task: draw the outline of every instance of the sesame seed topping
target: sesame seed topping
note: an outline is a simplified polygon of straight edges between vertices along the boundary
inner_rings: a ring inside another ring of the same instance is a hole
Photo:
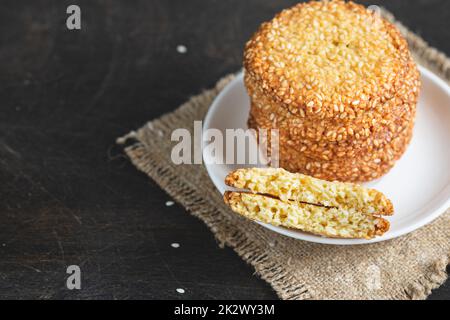
[[[245,84],[251,98],[250,117],[248,123],[251,128],[280,129],[280,166],[294,172],[300,172],[326,179],[359,182],[372,180],[381,176],[391,168],[404,152],[411,138],[420,84],[420,77],[405,40],[395,26],[380,16],[375,16],[361,5],[337,0],[302,3],[281,12],[272,21],[264,23],[248,43],[244,52]]]

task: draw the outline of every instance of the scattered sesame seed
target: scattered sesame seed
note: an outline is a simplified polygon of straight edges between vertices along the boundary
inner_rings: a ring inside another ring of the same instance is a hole
[[[171,247],[175,248],[179,248],[180,246],[180,244],[178,243],[173,243],[172,242]]]
[[[177,288],[176,291],[181,294],[184,294],[185,292],[185,290],[181,288]]]
[[[187,47],[183,45],[178,45],[176,49],[177,49],[177,52],[181,54],[185,54],[187,51]]]
[[[166,201],[165,205],[168,207],[173,206],[174,205],[174,201]]]

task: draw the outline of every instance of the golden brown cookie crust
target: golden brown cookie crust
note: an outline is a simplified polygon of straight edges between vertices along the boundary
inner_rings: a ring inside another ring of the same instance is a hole
[[[280,167],[292,172],[299,172],[322,179],[333,181],[361,182],[370,181],[381,177],[392,169],[396,162],[404,153],[412,138],[414,125],[412,124],[409,128],[393,139],[387,144],[379,148],[375,148],[371,146],[362,150],[354,149],[346,151],[343,155],[326,160],[314,157],[304,153],[301,148],[284,144],[284,147],[280,141],[279,156]],[[249,128],[257,128],[249,118]]]
[[[301,3],[276,15],[270,22],[264,23],[246,45],[244,56],[244,66],[250,77],[256,81],[261,89],[278,103],[286,105],[293,113],[304,112],[309,118],[340,118],[343,113],[350,114],[373,108],[373,103],[381,98],[395,95],[405,87],[413,87],[418,77],[407,76],[412,59],[407,43],[395,26],[360,5],[351,2],[337,1],[312,1],[305,3]]]
[[[244,81],[251,100],[249,127],[255,129],[278,129],[280,134],[280,166],[296,172],[301,172],[325,179],[358,182],[369,181],[380,177],[388,172],[405,151],[412,137],[420,85],[419,73],[408,48],[406,41],[392,24],[368,11],[363,6],[343,1],[314,1],[297,5],[280,13],[271,21],[263,24],[247,44],[244,55],[245,76]]]

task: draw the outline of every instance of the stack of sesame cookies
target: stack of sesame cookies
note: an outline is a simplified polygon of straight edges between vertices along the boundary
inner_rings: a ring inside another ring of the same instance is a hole
[[[412,137],[420,84],[420,76],[406,42],[395,26],[364,7],[351,2],[337,1],[318,1],[299,4],[278,14],[272,21],[263,24],[246,45],[244,56],[245,84],[251,99],[251,109],[248,124],[253,129],[278,129],[280,136],[280,165],[287,170],[311,175],[321,179],[357,182],[369,181],[380,177],[389,171],[405,151]]]

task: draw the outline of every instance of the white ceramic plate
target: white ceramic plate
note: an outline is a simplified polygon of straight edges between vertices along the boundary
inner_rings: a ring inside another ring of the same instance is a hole
[[[393,201],[395,212],[394,216],[388,218],[391,224],[390,230],[383,236],[370,240],[334,239],[321,237],[298,231],[261,223],[265,227],[283,235],[302,240],[326,244],[345,245],[364,244],[378,242],[398,237],[413,231],[431,222],[450,207],[450,87],[436,75],[424,68],[420,67],[423,85],[418,106],[417,119],[412,142],[407,151],[390,172],[379,180],[366,184],[370,187],[382,191]],[[204,130],[211,128],[219,129],[225,135],[225,129],[247,128],[247,121],[249,110],[249,99],[244,87],[242,74],[240,74],[216,97],[206,116],[203,126]],[[214,184],[222,194],[227,188],[223,180],[227,174],[238,167],[245,166],[207,164],[214,162],[210,155],[204,152],[203,156],[207,170]],[[221,153],[213,157],[224,157]]]

